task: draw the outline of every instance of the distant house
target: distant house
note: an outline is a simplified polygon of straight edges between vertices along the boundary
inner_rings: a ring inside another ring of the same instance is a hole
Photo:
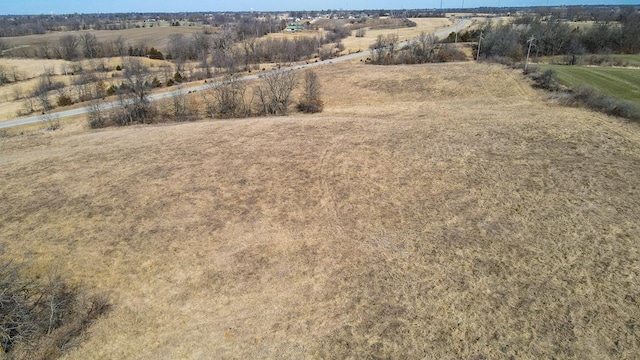
[[[304,27],[295,23],[293,23],[289,25],[285,28],[285,31],[292,32],[300,31],[304,30]]]

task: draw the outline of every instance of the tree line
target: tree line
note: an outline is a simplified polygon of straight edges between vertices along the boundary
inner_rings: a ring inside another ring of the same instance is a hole
[[[104,108],[104,96],[99,96],[90,102],[88,119],[90,127],[97,128],[113,125],[119,126],[169,121],[186,121],[202,116],[213,118],[237,118],[253,116],[264,116],[285,115],[289,113],[291,106],[295,104],[298,111],[306,113],[322,112],[323,105],[320,82],[315,72],[308,70],[304,72],[302,81],[299,81],[299,74],[292,70],[281,70],[262,75],[252,88],[247,88],[247,83],[236,75],[228,75],[218,82],[210,82],[208,88],[198,93],[179,91],[167,101],[156,106],[149,101],[149,94],[156,80],[149,68],[136,58],[129,58],[123,67],[124,81],[114,92],[117,97],[118,106],[108,110]],[[297,101],[293,98],[295,92],[299,93]]]
[[[539,17],[531,17],[521,18],[509,23],[495,23],[488,22],[481,30],[482,39],[476,30],[475,35],[476,42],[480,39],[480,50],[475,52],[482,58],[506,57],[514,61],[520,61],[525,57],[531,43],[531,56],[546,56],[567,55],[568,62],[572,64],[576,63],[578,56],[588,53],[593,54],[634,54],[640,52],[640,13],[633,8],[629,11],[621,14],[618,22],[597,22],[586,28],[572,28],[567,22],[555,19],[544,20]]]
[[[336,44],[330,48],[340,50],[340,41],[351,34],[351,30],[342,24],[326,28],[325,35],[290,38],[273,38],[261,39],[252,32],[247,33],[234,27],[224,27],[212,34],[204,33],[197,33],[190,37],[182,34],[173,34],[169,36],[168,53],[166,58],[172,60],[180,71],[187,61],[197,61],[200,68],[206,72],[206,77],[211,77],[211,67],[223,69],[230,73],[234,73],[238,71],[250,71],[262,63],[287,63],[311,59],[316,55],[320,56],[326,44]],[[323,54],[329,56],[333,54]]]
[[[422,32],[418,37],[402,47],[399,46],[399,40],[397,34],[379,35],[374,43],[370,47],[372,56],[368,59],[368,63],[379,65],[416,64],[466,60],[466,55],[455,47],[448,44],[442,44],[435,35]]]
[[[56,32],[86,30],[121,30],[139,27],[141,22],[144,26],[151,26],[155,23],[162,21],[174,26],[206,25],[216,27],[233,24],[238,24],[242,27],[252,23],[258,23],[264,30],[281,26],[281,20],[276,18],[275,14],[265,13],[247,14],[243,13],[115,13],[99,14],[29,15],[0,15],[0,37],[9,37],[44,34],[48,32]]]
[[[16,51],[21,51],[23,56],[50,59],[62,59],[72,61],[80,59],[94,59],[103,57],[136,56],[162,60],[172,60],[181,72],[187,61],[196,61],[207,77],[211,77],[213,66],[232,73],[240,70],[249,71],[255,65],[267,62],[272,63],[285,63],[311,59],[315,56],[327,58],[344,49],[340,41],[351,34],[351,29],[346,26],[338,24],[326,28],[324,35],[290,38],[274,38],[260,39],[266,34],[281,31],[286,24],[275,23],[272,19],[256,20],[246,19],[232,25],[222,26],[218,31],[212,32],[206,30],[189,36],[182,34],[170,34],[166,54],[152,47],[130,46],[121,36],[109,41],[99,41],[94,33],[85,32],[78,35],[72,34],[63,35],[55,42],[44,42],[33,48],[24,48]],[[0,38],[0,51],[7,47]]]

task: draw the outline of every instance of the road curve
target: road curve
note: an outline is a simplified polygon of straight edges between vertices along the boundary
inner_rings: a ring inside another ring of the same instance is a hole
[[[90,108],[87,106],[80,108],[55,112],[47,114],[22,118],[14,119],[8,121],[0,122],[0,129],[36,123],[52,119],[60,119],[80,115],[87,114]],[[240,78],[234,81],[245,81],[252,80],[278,72],[309,68],[355,59],[372,54],[370,50],[360,52],[346,55],[331,59],[305,64],[297,65],[283,68],[269,72],[250,75]],[[204,85],[192,86],[178,89],[162,93],[148,95],[149,100],[152,101],[169,98],[181,93],[205,90],[206,89],[216,85],[216,83],[209,83]],[[469,19],[461,19],[458,23],[452,26],[434,33],[433,34],[438,37],[446,37],[449,33],[459,31],[468,25]],[[102,109],[114,108],[121,103],[115,101],[100,105]],[[410,44],[413,40],[401,42],[400,46]]]

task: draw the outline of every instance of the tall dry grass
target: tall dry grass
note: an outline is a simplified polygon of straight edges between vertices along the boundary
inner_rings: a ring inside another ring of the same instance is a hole
[[[59,267],[64,274],[111,294],[113,311],[90,328],[85,343],[65,354],[68,359],[107,358],[155,359],[202,358],[633,358],[638,353],[640,332],[638,232],[640,144],[638,126],[584,110],[563,107],[544,101],[517,72],[487,64],[449,64],[385,67],[342,64],[318,69],[324,90],[325,112],[317,115],[129,127],[79,133],[60,132],[0,140],[0,237],[6,256]]]

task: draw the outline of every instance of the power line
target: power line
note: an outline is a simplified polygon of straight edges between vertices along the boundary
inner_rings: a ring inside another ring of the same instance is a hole
[[[481,31],[478,42],[478,47],[477,52],[476,59],[478,62],[480,58],[479,57],[480,53],[481,41],[483,36],[483,32]]]
[[[531,48],[534,40],[535,40],[534,36],[530,36],[532,37],[528,40],[529,43],[527,55],[525,63],[524,71],[526,72],[527,71],[528,63],[530,55]]]

